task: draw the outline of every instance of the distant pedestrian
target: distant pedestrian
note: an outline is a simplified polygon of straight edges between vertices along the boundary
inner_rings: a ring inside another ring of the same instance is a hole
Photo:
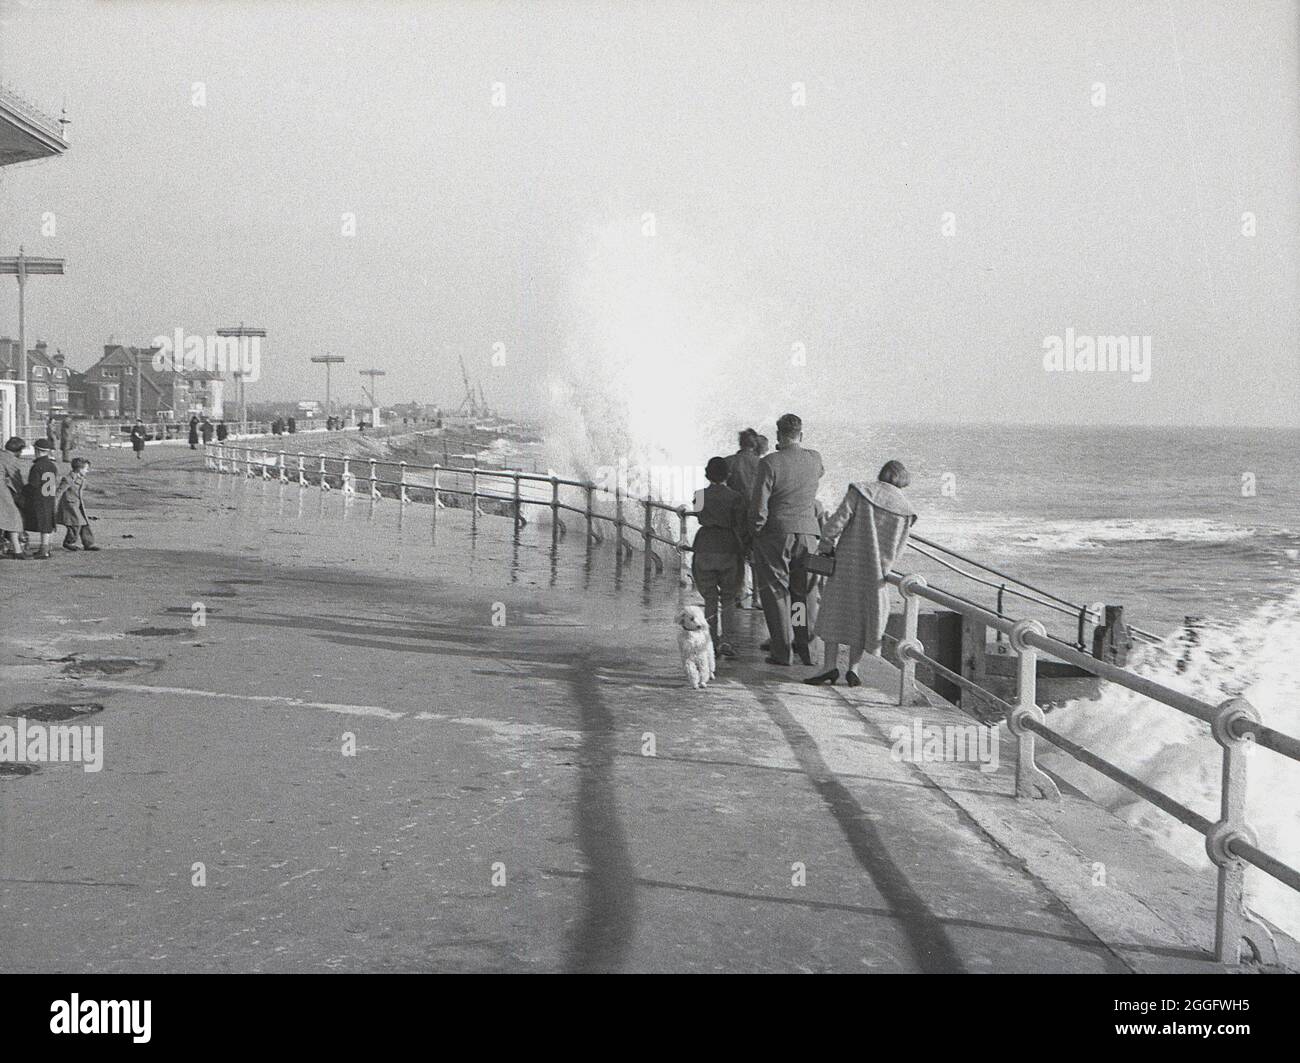
[[[216,432],[216,437],[219,442],[224,442],[228,436],[228,429],[224,420],[220,420],[217,425]]]
[[[199,441],[199,422],[198,417],[192,415],[189,424],[189,430],[188,439],[189,445],[192,450],[197,449]]]
[[[287,429],[289,434],[296,434],[296,419],[290,415],[287,422]]]
[[[28,474],[24,496],[24,527],[26,531],[40,535],[38,550],[34,557],[43,560],[50,560],[52,536],[56,526],[55,507],[59,481],[58,467],[50,455],[55,446],[49,438],[42,438],[34,444],[35,458]]]
[[[64,463],[69,463],[71,451],[75,448],[75,435],[71,418],[65,416],[62,420],[59,433],[60,450]]]
[[[77,551],[79,538],[82,548],[88,551],[97,551],[101,548],[95,544],[94,537],[85,509],[82,493],[90,468],[90,462],[84,458],[77,458],[72,461],[70,474],[60,481],[56,503],[56,521],[67,529],[62,546],[65,550]]]
[[[130,441],[137,460],[141,460],[145,442],[145,429],[143,423],[138,419],[133,425],[130,432]]]
[[[24,525],[23,511],[25,490],[24,477],[20,456],[26,445],[23,439],[17,436],[9,438],[0,454],[0,531],[14,559],[25,560],[26,556],[20,540]]]
[[[204,416],[201,422],[201,432],[202,440],[205,445],[210,444],[212,440],[214,432],[214,425]]]

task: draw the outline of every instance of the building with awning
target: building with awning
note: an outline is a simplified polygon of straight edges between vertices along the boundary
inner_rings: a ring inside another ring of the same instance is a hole
[[[0,85],[0,167],[31,163],[63,154],[69,146],[63,137],[63,124],[47,115],[8,87]],[[0,382],[0,437],[6,438],[20,429],[27,430],[27,424],[34,415],[29,388],[34,388],[38,382],[29,379],[22,290],[29,273],[63,273],[63,260],[27,258],[20,253],[19,258],[0,261],[0,273],[16,275],[19,286],[19,317],[18,362],[12,383]]]
[[[0,167],[34,161],[59,155],[67,151],[68,145],[63,138],[61,124],[43,113],[33,105],[7,87],[0,85]]]

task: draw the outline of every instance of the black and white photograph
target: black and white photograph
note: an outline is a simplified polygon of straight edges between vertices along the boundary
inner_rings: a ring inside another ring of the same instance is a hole
[[[651,991],[712,1016],[863,1004],[942,1038],[989,1019],[1084,1044],[1247,1041],[1287,1024],[1278,977],[1300,971],[1300,0],[0,0],[0,998],[7,1028],[40,1044],[226,1048],[227,1023],[307,993],[317,1020],[386,1004],[486,1035],[485,997],[507,1027],[571,1011],[569,983],[464,982],[465,975],[871,975],[869,982],[745,982],[730,1006],[678,981],[584,983],[582,1010],[662,1012]],[[298,1019],[265,1045],[308,1044]]]

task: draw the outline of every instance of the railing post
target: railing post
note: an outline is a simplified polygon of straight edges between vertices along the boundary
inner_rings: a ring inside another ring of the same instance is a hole
[[[399,469],[400,495],[400,502],[403,506],[410,502],[407,490],[407,461],[401,461]]]
[[[1042,624],[1034,620],[1023,619],[1015,623],[1008,638],[1018,657],[1017,703],[1007,718],[1008,729],[1017,739],[1016,796],[1060,801],[1060,793],[1054,781],[1036,766],[1035,759],[1035,734],[1022,725],[1027,718],[1042,724],[1045,717],[1036,701],[1036,684],[1037,650],[1025,641],[1025,635],[1030,632],[1045,638],[1046,632]]]
[[[370,499],[372,508],[375,502],[380,497],[377,479],[376,464],[376,459],[372,458],[369,462]]]
[[[679,585],[685,587],[690,585],[690,567],[687,559],[689,548],[687,534],[688,522],[686,505],[678,505],[677,512],[679,519],[679,535],[677,545],[677,549],[679,557]]]
[[[477,460],[475,459],[474,466],[471,472],[471,512],[475,517],[478,513],[478,477]]]
[[[516,530],[521,527],[521,486],[520,473],[513,473],[514,518]]]
[[[593,516],[593,497],[595,484],[589,481],[584,484],[585,504],[585,515],[587,543],[590,544],[596,540]]]
[[[557,474],[551,473],[551,485],[552,546],[557,545],[560,534],[559,499],[559,480]]]
[[[644,553],[644,573],[647,580],[651,575],[655,557],[653,550],[653,505],[651,499],[647,498],[644,503],[643,547]]]
[[[433,467],[433,507],[435,512],[433,518],[436,522],[436,511],[440,504],[439,492],[440,484],[440,472],[441,466],[436,462]]]
[[[285,459],[285,453],[281,450],[278,454],[278,478],[280,483],[288,483],[287,469]]]
[[[305,463],[305,456],[301,451],[297,455],[297,476],[299,486],[306,486]]]
[[[916,592],[916,588],[929,586],[924,577],[917,574],[908,574],[901,579],[898,585],[904,602],[904,632],[896,651],[900,663],[899,706],[915,705],[922,702],[916,682],[916,656],[924,652],[924,648],[918,637],[920,598]]]
[[[326,457],[322,453],[319,457],[319,486],[322,491],[328,491],[330,487],[328,480],[326,469]]]
[[[1221,793],[1221,818],[1206,835],[1206,852],[1218,870],[1215,943],[1215,962],[1233,965],[1241,964],[1243,944],[1249,948],[1255,961],[1270,964],[1278,963],[1276,944],[1269,930],[1253,918],[1245,905],[1245,887],[1246,861],[1233,854],[1231,844],[1235,839],[1257,846],[1256,835],[1246,822],[1247,762],[1253,748],[1253,735],[1238,736],[1234,730],[1237,723],[1246,720],[1258,723],[1261,718],[1253,706],[1243,698],[1232,698],[1222,703],[1211,727],[1213,736],[1223,750]]]

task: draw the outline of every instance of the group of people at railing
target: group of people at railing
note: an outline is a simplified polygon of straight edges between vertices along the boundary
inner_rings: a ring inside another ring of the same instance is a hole
[[[803,421],[793,413],[778,419],[776,450],[764,455],[755,429],[740,431],[738,451],[729,457],[713,457],[705,467],[709,486],[696,494],[695,506],[700,526],[693,544],[692,576],[702,596],[717,657],[736,657],[731,641],[748,563],[767,627],[766,663],[790,667],[796,658],[811,667],[814,639],[823,641],[821,671],[805,680],[809,683],[835,683],[839,678],[839,647],[847,647],[846,682],[859,685],[857,667],[865,653],[879,654],[889,610],[887,575],[903,549],[916,516],[903,493],[911,478],[906,468],[895,459],[886,462],[873,482],[852,482],[835,511],[828,511],[816,497],[825,470],[820,453],[803,445]]]

